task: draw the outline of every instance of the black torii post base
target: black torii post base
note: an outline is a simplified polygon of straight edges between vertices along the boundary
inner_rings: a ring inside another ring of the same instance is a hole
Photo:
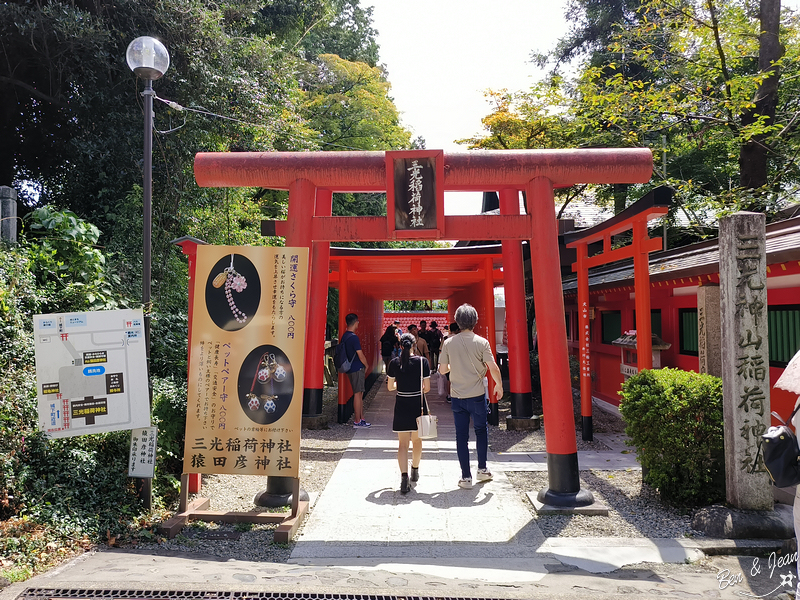
[[[579,507],[588,506],[594,503],[594,498],[591,492],[580,488],[579,470],[577,453],[560,455],[548,453],[547,458],[548,478],[549,488],[539,491],[537,498],[542,504],[559,507]]]
[[[269,476],[267,479],[267,485],[265,490],[257,493],[254,498],[254,505],[262,507],[280,507],[292,504],[292,497],[294,481],[292,477]],[[304,490],[300,488],[298,501],[309,501],[308,493]]]

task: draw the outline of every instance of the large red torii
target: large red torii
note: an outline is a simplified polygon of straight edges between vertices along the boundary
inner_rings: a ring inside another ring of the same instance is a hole
[[[262,233],[286,236],[286,246],[305,246],[311,249],[310,297],[307,332],[304,407],[318,403],[321,412],[323,336],[327,308],[321,298],[326,298],[331,241],[378,241],[398,239],[418,239],[503,240],[503,269],[519,275],[519,285],[508,298],[509,330],[524,333],[525,327],[511,321],[525,322],[524,301],[519,299],[522,280],[521,239],[530,240],[539,347],[543,410],[547,424],[546,437],[549,489],[539,492],[539,500],[550,505],[573,506],[590,504],[593,500],[591,493],[580,488],[577,448],[572,411],[572,401],[553,189],[578,184],[646,183],[652,175],[652,152],[648,149],[572,149],[564,150],[522,150],[445,153],[441,151],[350,152],[197,153],[195,160],[195,177],[200,187],[259,187],[289,191],[288,220],[262,224]],[[331,211],[332,192],[387,192],[392,206],[392,160],[405,156],[423,156],[435,162],[439,220],[434,230],[393,229],[393,217],[333,217]],[[501,204],[501,215],[444,216],[440,199],[444,191],[499,191]],[[521,189],[527,193],[528,215],[520,215],[518,202],[514,201]],[[512,375],[512,398],[516,386]]]

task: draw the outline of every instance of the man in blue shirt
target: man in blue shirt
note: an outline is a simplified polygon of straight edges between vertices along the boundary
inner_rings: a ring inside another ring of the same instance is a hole
[[[368,362],[362,350],[359,338],[355,333],[359,325],[358,315],[350,312],[345,318],[347,329],[341,337],[340,343],[344,345],[345,354],[347,358],[353,357],[351,368],[347,374],[354,394],[353,405],[354,409],[353,422],[354,428],[368,428],[371,424],[363,420],[363,394],[365,390],[365,371]]]

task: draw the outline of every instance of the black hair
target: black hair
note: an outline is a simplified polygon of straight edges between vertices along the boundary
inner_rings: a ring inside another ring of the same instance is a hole
[[[410,354],[412,346],[414,345],[416,341],[413,335],[409,333],[401,335],[400,343],[402,347],[401,360],[401,372],[405,372],[406,369],[409,363]]]
[[[348,328],[352,326],[355,322],[359,320],[357,314],[355,313],[350,313],[346,315],[345,319],[346,325]]]
[[[457,323],[454,322],[449,325],[449,329],[451,333],[458,333],[460,330],[459,325],[458,327]]]

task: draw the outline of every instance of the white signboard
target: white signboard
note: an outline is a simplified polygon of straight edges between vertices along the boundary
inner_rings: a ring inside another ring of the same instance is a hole
[[[129,458],[129,477],[153,478],[155,470],[157,427],[147,427],[145,428],[135,429],[131,431],[131,442]]]
[[[625,377],[625,379],[638,374],[638,368],[635,366],[622,363],[620,366],[620,371]]]
[[[68,437],[85,434],[124,430],[150,426],[149,398],[143,315],[141,310],[123,310],[34,315],[35,348],[39,418],[40,429],[53,438]]]

